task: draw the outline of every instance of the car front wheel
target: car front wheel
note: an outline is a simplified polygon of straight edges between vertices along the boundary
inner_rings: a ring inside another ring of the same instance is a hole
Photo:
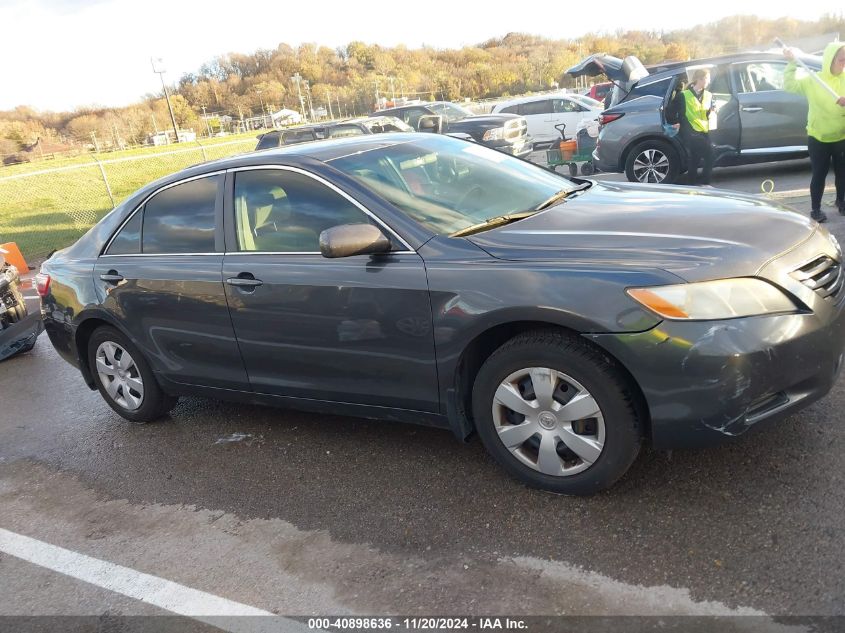
[[[632,182],[651,183],[662,183],[669,184],[676,181],[680,172],[680,167],[678,153],[670,144],[660,141],[645,141],[634,147],[628,154],[625,165],[625,171],[627,179]]]
[[[480,438],[492,457],[511,474],[530,486],[557,493],[582,495],[595,493],[612,485],[628,470],[639,452],[641,441],[641,425],[630,383],[620,370],[597,349],[571,335],[552,330],[531,332],[514,337],[489,357],[477,375],[473,391],[473,415]]]
[[[140,423],[153,421],[163,416],[172,409],[178,399],[163,392],[157,382],[149,366],[139,350],[120,332],[114,328],[105,326],[96,329],[89,340],[88,351],[89,365],[99,391],[110,407],[127,420]]]

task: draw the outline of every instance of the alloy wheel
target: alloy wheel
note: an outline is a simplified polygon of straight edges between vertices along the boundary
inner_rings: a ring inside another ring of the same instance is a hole
[[[662,182],[666,179],[670,169],[670,161],[668,156],[660,149],[650,148],[642,151],[637,155],[633,162],[633,172],[635,177],[638,182],[649,183],[658,183]]]
[[[550,476],[570,476],[584,471],[597,461],[605,445],[605,422],[598,403],[585,387],[568,375],[553,369],[541,367],[530,367],[513,372],[501,382],[494,395],[492,409],[494,425],[499,439],[517,460],[533,469]]]
[[[144,397],[144,387],[143,380],[137,365],[126,349],[112,341],[105,341],[99,345],[95,354],[97,374],[110,398],[121,407],[130,411],[135,411],[141,407]]]

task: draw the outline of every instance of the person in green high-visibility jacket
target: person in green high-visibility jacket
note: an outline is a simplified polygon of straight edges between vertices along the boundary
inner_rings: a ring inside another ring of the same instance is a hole
[[[811,218],[821,223],[827,220],[825,213],[820,209],[826,178],[832,162],[834,168],[836,191],[836,202],[840,214],[845,215],[845,71],[845,42],[834,42],[827,45],[823,53],[822,66],[817,76],[838,95],[838,99],[814,78],[806,74],[798,76],[792,49],[784,49],[783,54],[789,61],[784,72],[784,90],[804,95],[807,99],[809,106],[807,130],[808,134],[808,146],[812,171],[810,187],[811,201]]]
[[[679,136],[688,153],[689,158],[687,173],[689,184],[709,185],[714,159],[710,135],[709,115],[714,111],[713,96],[707,89],[710,82],[710,72],[703,67],[694,71],[689,87],[676,93],[672,103],[673,119],[677,122],[672,126],[679,130]],[[699,177],[698,167],[703,161],[703,166]]]

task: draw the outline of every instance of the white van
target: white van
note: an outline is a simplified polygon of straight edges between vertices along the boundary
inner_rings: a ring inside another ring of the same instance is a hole
[[[566,124],[565,131],[567,138],[574,138],[580,122],[585,119],[596,119],[603,109],[601,104],[592,106],[578,96],[564,93],[552,93],[554,94],[537,95],[513,99],[495,104],[491,113],[511,113],[523,116],[527,122],[528,132],[537,143],[552,142],[560,139],[560,132],[554,125]]]

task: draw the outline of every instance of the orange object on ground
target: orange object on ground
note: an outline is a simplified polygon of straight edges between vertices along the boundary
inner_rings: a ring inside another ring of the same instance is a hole
[[[575,139],[569,140],[561,141],[559,145],[561,152],[563,160],[570,160],[577,151],[577,143]]]
[[[28,266],[16,243],[12,242],[0,244],[0,248],[5,252],[4,257],[7,262],[17,268],[22,273],[26,273],[28,270]]]

